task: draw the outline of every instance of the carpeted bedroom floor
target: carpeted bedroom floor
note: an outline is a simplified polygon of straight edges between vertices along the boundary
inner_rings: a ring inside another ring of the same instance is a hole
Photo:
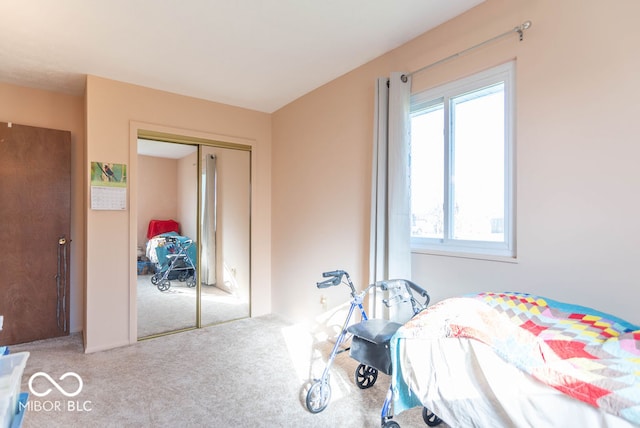
[[[12,346],[11,352],[30,351],[30,356],[23,376],[22,391],[29,391],[29,379],[35,372],[46,372],[68,392],[78,390],[79,382],[72,377],[59,380],[64,373],[73,372],[81,377],[83,385],[78,395],[69,399],[42,376],[34,377],[32,387],[38,394],[52,388],[48,396],[36,397],[32,392],[22,427],[200,427],[219,426],[242,427],[379,427],[381,407],[390,382],[389,376],[381,374],[373,388],[361,390],[354,384],[353,375],[358,363],[346,353],[339,354],[331,370],[332,399],[327,408],[318,414],[311,414],[304,405],[309,378],[320,376],[332,344],[323,338],[309,334],[309,328],[290,324],[274,315],[240,320],[205,328],[142,341],[130,346],[91,354],[84,354],[80,335]],[[394,420],[404,428],[427,426],[422,420],[421,408],[415,408],[395,416]]]
[[[166,291],[161,291],[151,283],[151,275],[138,275],[137,280],[137,319],[138,337],[142,338],[162,333],[194,327],[196,323],[196,288],[188,287],[186,282],[177,280],[171,281],[171,287]],[[250,312],[249,303],[238,298],[214,286],[202,285],[201,311],[202,315],[202,325],[210,325],[248,317]]]

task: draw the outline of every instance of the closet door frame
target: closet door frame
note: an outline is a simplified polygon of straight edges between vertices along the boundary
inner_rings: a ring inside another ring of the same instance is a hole
[[[143,138],[169,142],[189,144],[198,146],[198,159],[201,159],[202,146],[208,146],[241,150],[249,152],[250,172],[249,182],[252,189],[253,175],[253,149],[255,141],[247,139],[173,128],[154,124],[132,121],[130,125],[130,155],[131,165],[129,169],[129,175],[132,183],[137,183],[137,142],[138,138]],[[137,225],[137,203],[130,203],[130,285],[130,300],[129,339],[130,343],[138,342],[137,323],[137,303],[136,289],[137,265],[136,261],[137,247],[136,229]],[[249,199],[249,286],[251,290],[251,273],[253,262],[251,257],[253,193],[250,189]],[[200,281],[197,281],[198,295],[196,306],[196,326],[187,330],[208,326],[201,322]],[[201,237],[201,180],[198,178],[198,202],[196,207],[198,215],[197,226],[198,230],[197,235]],[[136,186],[130,186],[130,201],[136,201],[138,196]],[[198,160],[198,177],[202,177],[202,163]],[[197,262],[197,277],[200,278],[200,260]],[[249,318],[251,315],[252,297],[249,297]],[[198,251],[198,259],[200,259],[200,251]]]

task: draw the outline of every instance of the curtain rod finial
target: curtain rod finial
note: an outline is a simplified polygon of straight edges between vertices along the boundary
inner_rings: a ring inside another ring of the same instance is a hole
[[[519,40],[522,41],[523,39],[523,32],[531,27],[532,24],[530,20],[526,21],[521,25],[514,28],[514,31],[518,32],[519,36]]]

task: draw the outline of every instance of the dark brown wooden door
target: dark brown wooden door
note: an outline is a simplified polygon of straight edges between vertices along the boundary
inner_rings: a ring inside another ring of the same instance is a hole
[[[0,122],[0,315],[4,315],[4,326],[0,334],[0,345],[9,345],[65,335],[69,333],[69,275],[71,132],[4,123]]]

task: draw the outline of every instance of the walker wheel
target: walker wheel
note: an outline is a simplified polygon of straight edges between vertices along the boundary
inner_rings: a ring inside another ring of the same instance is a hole
[[[431,427],[433,427],[439,425],[442,421],[439,417],[432,412],[426,407],[424,407],[422,413],[423,419],[426,424]]]
[[[390,420],[388,420],[382,424],[382,428],[400,428],[400,426],[397,422]]]
[[[155,273],[151,278],[151,282],[153,285],[157,285],[161,278],[162,278],[162,274],[160,273]]]
[[[158,282],[157,287],[160,291],[167,291],[170,287],[170,281],[166,279],[165,280]]]
[[[375,383],[377,379],[378,374],[378,370],[375,368],[364,364],[360,364],[357,368],[355,372],[355,382],[360,389],[366,389],[372,387]]]
[[[195,274],[187,278],[186,285],[189,287],[195,287],[196,285],[196,276]]]
[[[326,383],[321,380],[316,380],[312,385],[309,390],[306,397],[306,405],[308,410],[312,413],[318,413],[322,411],[326,408],[329,403],[331,394],[331,389],[327,379]]]

